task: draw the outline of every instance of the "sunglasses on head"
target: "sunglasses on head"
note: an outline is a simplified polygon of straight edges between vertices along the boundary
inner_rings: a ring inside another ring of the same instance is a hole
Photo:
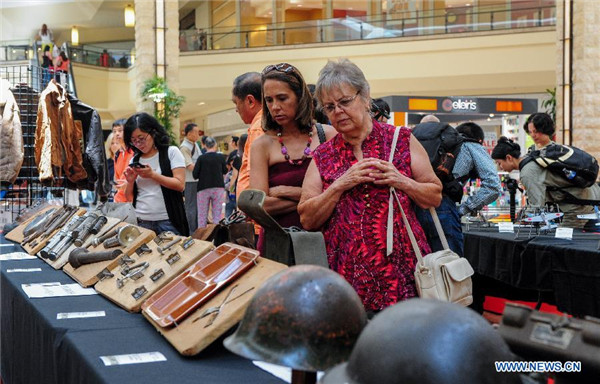
[[[291,72],[296,68],[290,64],[286,63],[280,63],[273,65],[269,65],[263,69],[262,74],[263,75],[264,75],[274,70],[279,71],[277,72],[289,73]]]

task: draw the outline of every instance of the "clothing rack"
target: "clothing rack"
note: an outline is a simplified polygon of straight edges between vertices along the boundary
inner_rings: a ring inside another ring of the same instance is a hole
[[[43,68],[29,64],[16,65],[0,67],[0,77],[9,81],[12,85],[11,89],[20,111],[21,126],[23,135],[24,157],[23,163],[15,183],[9,186],[2,186],[2,196],[0,200],[0,229],[5,224],[13,222],[22,211],[48,197],[57,198],[63,197],[65,193],[64,182],[64,176],[55,180],[54,186],[44,186],[39,182],[37,166],[35,160],[35,150],[34,146],[38,103],[43,81]]]

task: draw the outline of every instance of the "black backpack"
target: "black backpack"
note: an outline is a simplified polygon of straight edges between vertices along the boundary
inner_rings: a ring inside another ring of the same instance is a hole
[[[452,176],[452,171],[463,142],[466,141],[464,136],[460,134],[455,128],[446,123],[436,122],[427,122],[416,125],[412,132],[423,146],[428,154],[431,164],[436,175],[441,181],[443,185],[443,193],[447,195],[453,200],[458,202],[461,200],[463,192],[462,185]]]
[[[519,168],[521,169],[528,163],[533,161],[541,167],[547,169],[551,172],[562,177],[576,187],[585,188],[592,186],[598,177],[599,167],[597,160],[593,156],[578,148],[561,144],[553,143],[539,150],[532,150],[521,162]]]
[[[413,130],[412,133],[419,141],[423,146],[427,152],[432,166],[436,175],[444,182],[452,180],[452,170],[464,139],[455,128],[446,123],[430,122],[418,124]]]

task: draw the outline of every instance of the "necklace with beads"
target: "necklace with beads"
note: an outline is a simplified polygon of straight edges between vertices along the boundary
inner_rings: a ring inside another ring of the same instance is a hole
[[[281,146],[281,152],[284,156],[285,160],[292,165],[300,165],[310,156],[312,152],[310,148],[312,141],[312,131],[308,135],[308,140],[305,149],[304,149],[302,158],[297,160],[292,160],[284,143],[282,137],[282,132],[277,133],[278,140]]]

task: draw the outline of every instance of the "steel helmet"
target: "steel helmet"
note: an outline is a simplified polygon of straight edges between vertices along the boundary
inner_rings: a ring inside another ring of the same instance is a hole
[[[496,373],[494,361],[511,361],[516,359],[499,334],[479,315],[473,311],[458,305],[439,301],[420,299],[412,299],[387,308],[376,316],[364,330],[357,342],[348,362],[337,366],[325,374],[320,383],[325,384],[382,384],[436,384],[440,383],[451,384],[475,383],[479,384],[498,383],[521,383],[518,374]]]
[[[248,359],[265,361],[299,370],[312,371],[324,370],[347,360],[354,344],[367,321],[366,314],[360,298],[348,282],[337,273],[322,267],[311,265],[297,265],[282,271],[268,279],[252,299],[236,332],[224,341],[225,348]]]

